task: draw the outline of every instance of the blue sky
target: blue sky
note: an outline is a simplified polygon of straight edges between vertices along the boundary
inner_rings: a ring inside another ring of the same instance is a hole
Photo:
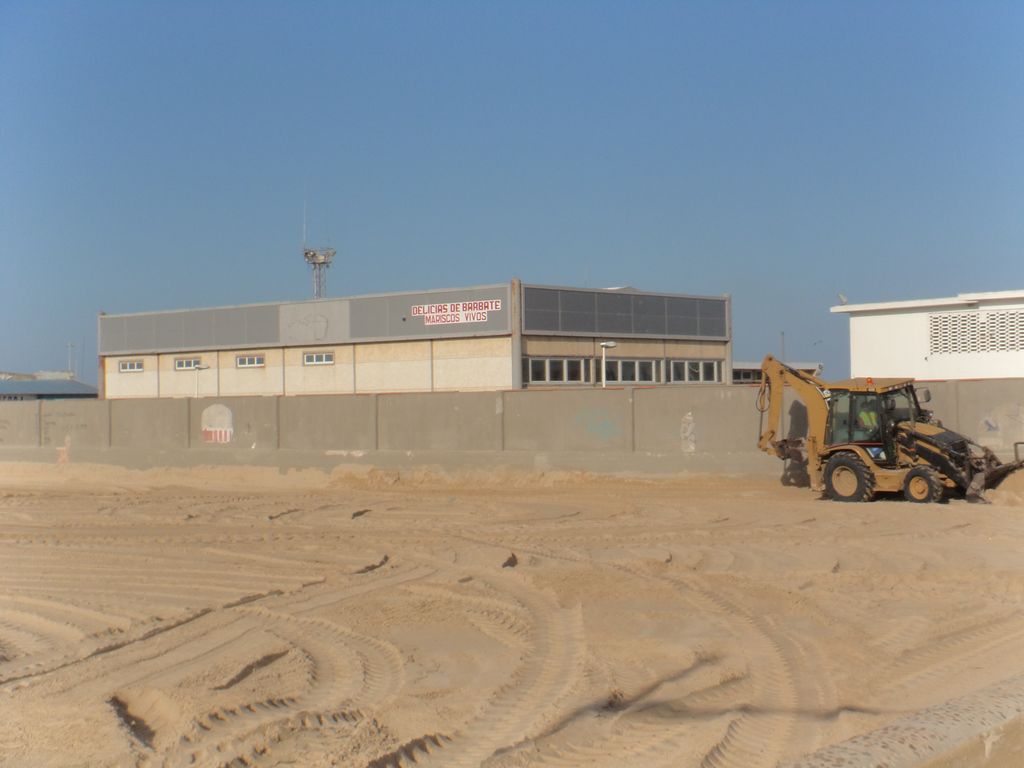
[[[752,359],[778,352],[783,331],[789,358],[824,360],[828,377],[848,374],[848,321],[827,311],[842,291],[854,304],[1024,287],[1024,3],[868,2],[316,2],[0,2],[0,371],[65,368],[68,342],[75,342],[82,378],[95,382],[96,314],[307,298],[312,288],[300,251],[305,201],[310,244],[334,246],[340,252],[328,275],[328,296],[508,281],[604,287],[618,285],[680,293],[732,294],[735,358]]]

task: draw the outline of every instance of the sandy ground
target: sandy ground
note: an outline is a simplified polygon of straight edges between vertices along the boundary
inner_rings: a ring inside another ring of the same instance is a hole
[[[959,501],[923,506],[892,500],[843,506],[765,477],[709,476],[642,482],[573,476],[439,478],[424,474],[397,482],[393,472],[350,475],[231,469],[132,472],[99,467],[4,464],[0,469],[0,760],[3,766],[489,766],[773,766],[864,734],[859,744],[914,730],[915,716],[991,690],[1024,690],[1015,678],[1024,674],[1024,472],[1009,479],[984,508]]]

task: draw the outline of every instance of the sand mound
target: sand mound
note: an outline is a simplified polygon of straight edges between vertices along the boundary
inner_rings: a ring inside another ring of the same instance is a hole
[[[1002,505],[1015,506],[1024,506],[1024,469],[1020,469],[1006,477],[997,487],[986,492],[986,498],[993,503]]]

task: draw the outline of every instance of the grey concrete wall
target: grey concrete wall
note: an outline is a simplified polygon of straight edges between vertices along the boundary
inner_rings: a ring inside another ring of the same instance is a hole
[[[742,471],[741,466],[760,466],[756,442],[762,424],[755,406],[756,386],[719,386],[367,395],[325,395],[153,400],[0,402],[0,448],[50,450],[63,447],[70,436],[71,459],[87,454],[94,457],[130,455],[154,462],[168,462],[188,448],[192,458],[175,458],[188,464],[221,453],[224,461],[304,464],[329,461],[337,455],[387,463],[412,451],[425,462],[433,455],[457,462],[530,463],[552,467],[564,457],[567,467],[648,466],[661,468],[700,467],[701,471]],[[1013,455],[1013,442],[1024,441],[1024,380],[927,382],[933,400],[927,406],[948,426],[994,449],[1004,460]],[[802,435],[807,425],[803,406],[787,392],[785,434]],[[292,453],[289,458],[276,453],[279,448]]]
[[[754,405],[757,388],[722,386],[708,387],[655,388],[634,390],[635,450],[656,453],[694,453],[699,454],[755,451],[758,434],[758,414]]]
[[[577,389],[560,391],[524,391],[504,393],[504,429],[506,450],[625,452],[632,451],[632,389]]]
[[[272,451],[278,449],[278,397],[230,397],[226,398],[202,398],[190,401],[189,416],[189,447],[201,448]]]
[[[329,450],[346,451],[374,450],[376,446],[376,395],[346,395],[342,396],[312,395],[280,397],[280,447],[284,449],[325,451]]]
[[[40,444],[45,447],[67,447],[72,449],[87,448],[107,448],[110,444],[110,402],[95,400],[40,400],[41,412],[40,424],[41,430]]]
[[[502,432],[503,392],[482,392],[478,393],[419,393],[378,395],[378,410],[379,448],[383,450],[444,450],[467,451],[498,451],[502,449]]]
[[[187,448],[189,443],[188,434],[188,419],[189,401],[184,399],[166,400],[148,399],[108,401],[110,409],[110,446],[116,448],[155,449],[166,450]]]
[[[1012,454],[1014,442],[1024,442],[1024,380],[1014,379],[987,381],[957,381],[957,422],[959,431],[1001,455]]]
[[[0,403],[0,446],[27,447],[38,446],[40,434],[39,425],[40,416],[39,401],[10,401]]]

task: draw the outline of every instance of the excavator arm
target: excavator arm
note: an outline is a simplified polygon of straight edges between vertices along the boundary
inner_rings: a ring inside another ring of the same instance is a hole
[[[757,402],[758,411],[767,415],[762,421],[762,431],[757,445],[761,450],[783,459],[805,461],[812,489],[819,490],[823,488],[820,463],[820,457],[823,449],[828,413],[828,403],[829,391],[827,385],[816,377],[794,369],[777,360],[772,355],[767,355],[761,365],[762,377]],[[784,394],[786,385],[801,399],[807,410],[807,438],[776,438],[782,428],[782,419],[785,400]]]

